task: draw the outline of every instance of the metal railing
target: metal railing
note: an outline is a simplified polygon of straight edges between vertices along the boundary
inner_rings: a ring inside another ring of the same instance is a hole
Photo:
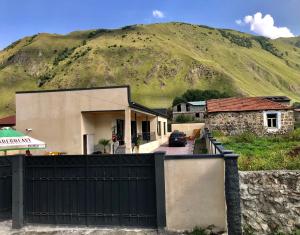
[[[137,133],[137,137],[136,140],[132,142],[136,143],[134,142],[138,140],[137,139],[138,137],[141,144],[146,143],[153,141],[157,140],[156,139],[156,135],[155,132],[144,132],[140,133]]]

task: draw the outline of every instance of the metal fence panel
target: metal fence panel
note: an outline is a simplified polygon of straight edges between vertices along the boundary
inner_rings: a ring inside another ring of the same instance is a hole
[[[12,174],[11,161],[9,157],[0,157],[0,220],[3,219],[7,219],[11,217],[12,199]]]
[[[146,227],[156,227],[156,202],[155,181],[154,154],[133,155],[85,156],[61,156],[57,157],[49,156],[41,156],[25,158],[25,189],[24,200],[25,222],[30,223],[55,224],[72,224],[98,226],[123,226]]]

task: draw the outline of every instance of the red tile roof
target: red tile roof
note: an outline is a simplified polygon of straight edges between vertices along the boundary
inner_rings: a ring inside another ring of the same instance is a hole
[[[221,112],[242,111],[249,111],[270,110],[282,110],[291,109],[291,107],[284,105],[280,103],[269,100],[262,97],[245,97],[237,98],[239,97],[234,97],[232,98],[216,99],[208,100],[207,103],[207,111],[208,113],[217,112]]]
[[[1,118],[0,121],[0,125],[3,126],[7,126],[5,125],[10,126],[15,126],[16,122],[16,116],[7,116],[9,117]]]

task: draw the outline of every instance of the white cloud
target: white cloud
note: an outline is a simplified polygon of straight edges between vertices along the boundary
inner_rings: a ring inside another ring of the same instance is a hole
[[[289,28],[285,27],[278,27],[274,25],[274,20],[272,16],[268,14],[264,16],[259,12],[255,13],[257,14],[251,15],[245,16],[243,20],[236,20],[236,23],[239,25],[249,24],[250,26],[250,30],[260,35],[274,39],[281,37],[294,37],[294,35],[290,30]]]
[[[153,10],[152,14],[154,18],[164,18],[165,16],[163,12],[159,10]]]
[[[243,25],[244,24],[242,20],[240,19],[236,20],[235,23],[239,25]]]

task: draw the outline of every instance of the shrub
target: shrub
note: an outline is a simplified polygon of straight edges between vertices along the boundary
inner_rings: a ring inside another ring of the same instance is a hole
[[[230,42],[242,47],[251,48],[252,46],[252,44],[251,39],[247,38],[248,37],[243,37],[236,34],[231,33],[224,30],[219,30],[219,31],[223,37],[227,38]]]
[[[204,229],[200,227],[196,226],[193,230],[192,232],[189,232],[185,234],[192,235],[208,235],[208,234],[205,229]]]
[[[194,117],[189,116],[181,114],[182,115],[177,116],[175,120],[177,123],[185,123],[192,122],[194,121]]]
[[[66,48],[61,52],[54,58],[53,65],[58,65],[60,61],[62,61],[66,59],[66,57],[67,59],[69,55],[73,53],[73,51],[77,48],[75,47],[71,48]]]
[[[280,58],[282,58],[283,55],[282,54],[270,41],[268,38],[261,36],[254,36],[253,39],[255,40],[261,45],[262,49],[267,51],[276,56]]]

